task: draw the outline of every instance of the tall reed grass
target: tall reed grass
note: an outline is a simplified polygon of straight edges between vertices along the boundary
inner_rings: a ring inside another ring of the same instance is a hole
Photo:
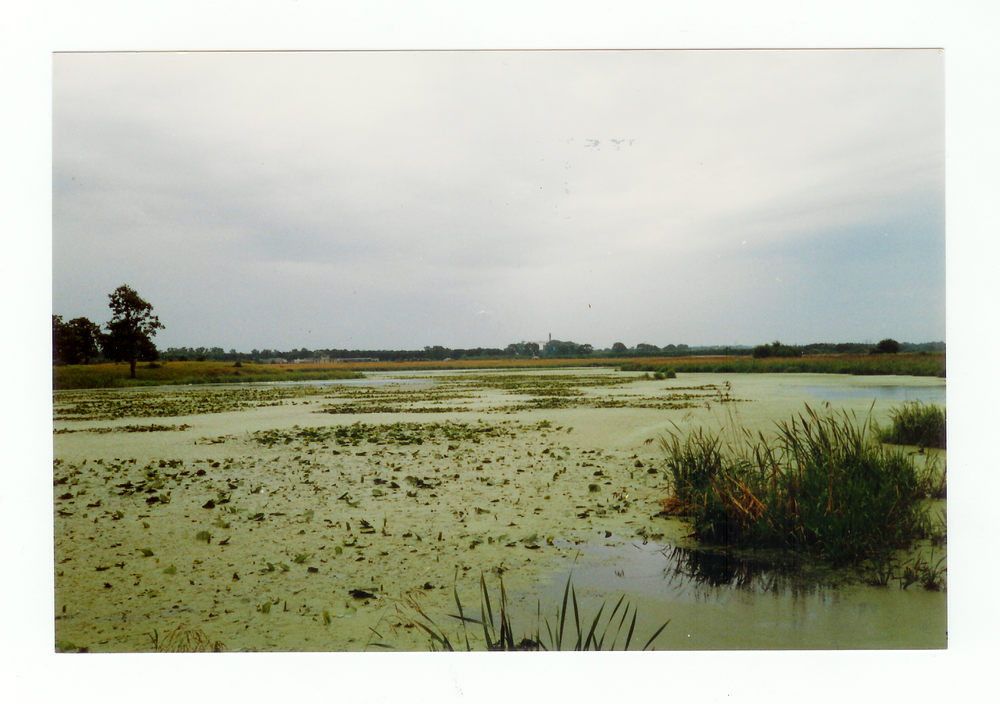
[[[458,613],[449,615],[461,622],[465,650],[473,650],[467,628],[470,624],[482,633],[482,641],[487,651],[542,650],[562,650],[585,651],[614,650],[622,637],[622,650],[629,650],[636,629],[638,613],[621,595],[606,620],[602,622],[606,603],[602,603],[592,620],[581,612],[571,574],[567,578],[561,608],[557,607],[555,618],[551,623],[545,618],[545,634],[541,629],[541,604],[537,605],[534,632],[517,640],[514,635],[512,618],[502,577],[500,578],[499,593],[495,608],[483,575],[480,576],[480,610],[478,618],[467,614],[455,587],[454,596]],[[418,619],[406,619],[430,636],[431,649],[453,651],[462,646],[461,641],[452,642],[445,629],[439,626],[423,611],[415,601],[411,600],[408,605],[419,615]],[[645,643],[642,650],[647,650],[669,624],[669,620],[661,625]]]
[[[918,402],[908,402],[890,412],[891,426],[887,428],[876,428],[876,434],[881,442],[902,445],[918,446],[924,448],[937,448],[944,449],[946,445],[946,423],[945,410],[934,404],[925,404]]]
[[[778,424],[776,438],[741,430],[728,437],[700,429],[682,437],[679,431],[661,439],[672,489],[663,506],[666,512],[691,517],[695,535],[704,542],[737,547],[777,547],[809,551],[837,563],[854,562],[910,547],[916,540],[929,535],[931,524],[925,498],[932,494],[936,476],[933,465],[920,472],[912,459],[897,449],[884,447],[875,436],[869,422],[847,413],[822,416],[807,405],[804,413]]]

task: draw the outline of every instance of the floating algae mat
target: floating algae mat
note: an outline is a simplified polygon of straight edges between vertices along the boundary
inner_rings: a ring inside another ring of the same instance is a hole
[[[54,393],[53,494],[56,648],[72,652],[428,650],[431,638],[416,623],[426,615],[463,648],[484,649],[483,632],[454,620],[457,593],[469,616],[478,619],[481,583],[496,595],[502,577],[517,641],[559,610],[569,574],[584,613],[609,612],[622,595],[637,611],[633,646],[641,647],[668,620],[650,647],[660,649],[773,648],[939,648],[947,646],[946,541],[926,545],[866,571],[835,569],[783,555],[748,561],[737,554],[702,549],[684,519],[660,515],[669,488],[660,436],[701,428],[739,428],[767,434],[808,404],[853,412],[888,426],[894,403],[850,396],[818,398],[812,390],[851,385],[851,378],[816,375],[748,375],[680,374],[677,379],[656,380],[639,373],[581,370],[372,375],[377,385],[263,385]],[[883,386],[945,388],[941,380],[882,377],[865,381]],[[938,567],[938,590],[923,588],[928,566]],[[935,500],[933,513],[944,524],[945,501]],[[920,460],[931,453],[905,448]],[[947,452],[933,452],[944,467]]]

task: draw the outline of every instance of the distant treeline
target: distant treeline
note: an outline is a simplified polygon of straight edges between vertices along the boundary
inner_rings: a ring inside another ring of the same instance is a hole
[[[449,348],[442,346],[427,346],[420,350],[320,349],[295,348],[287,350],[267,349],[239,352],[234,349],[227,351],[219,347],[171,347],[161,354],[166,361],[208,361],[274,363],[317,362],[333,362],[337,360],[376,359],[380,361],[432,361],[499,358],[620,358],[715,356],[739,356],[760,358],[839,354],[866,354],[893,351],[890,340],[884,340],[877,345],[861,343],[816,343],[805,345],[784,345],[779,342],[758,346],[690,346],[683,344],[669,344],[663,347],[642,343],[630,348],[618,342],[610,348],[594,349],[592,345],[569,341],[551,340],[543,344],[528,342],[511,343],[504,348]],[[902,342],[895,351],[907,353],[945,351],[945,342],[914,343]]]
[[[162,354],[165,361],[233,361],[264,363],[331,362],[340,360],[375,359],[379,361],[418,361],[454,359],[504,357],[509,355],[499,348],[454,349],[439,347],[428,347],[423,350],[370,350],[348,349],[319,349],[295,348],[288,350],[265,349],[246,352],[239,352],[234,349],[227,351],[217,347],[211,348],[170,347]]]
[[[371,360],[382,362],[414,362],[425,361],[546,358],[552,359],[722,356],[765,358],[790,358],[813,355],[844,354],[883,354],[945,351],[945,342],[912,343],[883,340],[876,345],[857,343],[816,343],[799,346],[776,342],[755,347],[737,345],[729,346],[689,346],[685,344],[668,344],[662,347],[647,343],[640,343],[631,348],[618,341],[611,348],[595,349],[591,344],[553,339],[543,343],[521,341],[502,348],[450,348],[438,345],[416,350],[320,349],[293,348],[289,350],[255,349],[245,352],[217,347],[170,347],[161,353],[148,336],[141,336],[138,352],[138,361],[198,361],[272,363],[325,362]],[[53,364],[58,365],[91,364],[115,359],[115,335],[105,334],[99,326],[84,317],[65,322],[61,316],[53,315]]]

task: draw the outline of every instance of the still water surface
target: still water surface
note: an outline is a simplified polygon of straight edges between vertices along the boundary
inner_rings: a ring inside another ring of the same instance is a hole
[[[919,402],[931,404],[944,404],[946,400],[946,390],[944,386],[915,386],[881,385],[834,386],[806,386],[801,389],[803,393],[825,400],[834,401],[838,400],[859,398],[895,402]]]
[[[945,593],[927,591],[915,585],[903,590],[895,582],[886,587],[867,586],[818,564],[785,563],[776,554],[756,564],[722,552],[694,551],[673,545],[626,540],[623,546],[596,548],[611,560],[573,570],[572,582],[588,625],[603,602],[607,614],[622,594],[640,613],[632,648],[641,648],[663,622],[671,621],[652,645],[659,650],[792,649],[934,649],[947,647],[947,610]],[[550,620],[562,598],[566,579],[556,579],[541,599],[543,615],[546,603],[550,605]]]

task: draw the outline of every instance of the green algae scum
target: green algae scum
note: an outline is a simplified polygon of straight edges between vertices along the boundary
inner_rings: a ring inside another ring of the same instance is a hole
[[[54,391],[53,490],[56,649],[64,652],[267,651],[391,651],[537,649],[928,649],[947,648],[946,452],[943,432],[945,380],[935,377],[689,373],[678,367],[675,376],[599,368],[367,372],[367,379],[298,383]],[[902,433],[914,425],[932,428],[929,437]]]

